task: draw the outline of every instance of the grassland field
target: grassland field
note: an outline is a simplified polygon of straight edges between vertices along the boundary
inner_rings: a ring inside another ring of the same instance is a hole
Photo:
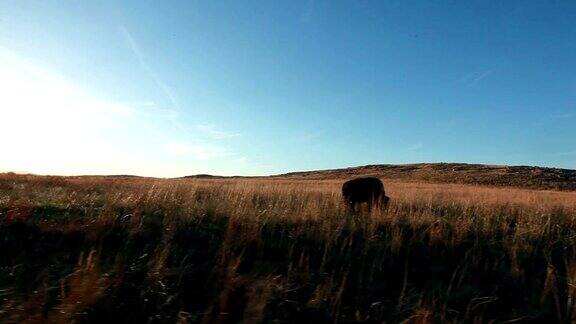
[[[52,177],[10,174],[0,174],[0,323],[120,322],[125,323],[336,323],[362,322],[377,323],[568,323],[576,321],[576,192],[401,181],[383,179],[391,204],[387,209],[349,213],[343,205],[340,192],[342,180],[246,179],[165,179],[118,177]]]

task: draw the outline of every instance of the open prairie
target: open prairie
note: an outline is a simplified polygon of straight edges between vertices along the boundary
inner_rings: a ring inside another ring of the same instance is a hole
[[[350,214],[343,206],[341,195],[342,180],[247,179],[163,179],[128,177],[51,177],[5,174],[0,176],[0,322],[219,322],[412,322],[416,323],[509,322],[570,322],[576,320],[576,192],[384,180],[386,193],[392,198],[388,209]]]
[[[330,1],[308,0],[276,1],[60,1],[0,0],[0,324],[7,323],[468,323],[576,323],[576,1]]]

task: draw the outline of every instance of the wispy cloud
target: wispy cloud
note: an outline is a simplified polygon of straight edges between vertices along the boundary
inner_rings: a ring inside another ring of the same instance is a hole
[[[161,90],[168,99],[173,107],[179,110],[180,108],[177,97],[172,89],[162,80],[158,76],[155,72],[150,66],[146,60],[143,52],[133,36],[127,28],[123,25],[120,25],[120,30],[125,40],[128,44],[131,50],[139,63],[150,76],[156,84]]]
[[[191,157],[200,160],[209,160],[217,158],[228,157],[235,155],[226,148],[221,146],[214,145],[202,143],[180,142],[171,142],[166,144],[166,150],[170,155],[184,157]]]
[[[200,124],[196,126],[197,130],[213,139],[217,140],[230,138],[240,136],[240,134],[238,133],[234,133],[226,131],[219,129],[216,125],[212,124]]]
[[[422,149],[424,147],[423,143],[419,142],[420,143],[417,143],[407,148],[408,151],[416,151]]]
[[[472,86],[477,84],[481,82],[496,72],[496,69],[486,69],[488,70],[480,71],[473,72],[469,74],[468,74],[459,80],[458,79],[458,83],[460,83],[464,84],[468,86]]]
[[[494,70],[487,70],[474,77],[471,81],[472,84],[476,84],[488,77],[496,71]]]
[[[150,101],[145,102],[135,102],[130,105],[138,109],[139,113],[147,114],[156,118],[162,118],[170,120],[176,122],[178,117],[180,116],[180,112],[178,110],[159,106],[154,102]],[[180,126],[178,123],[177,127],[180,128]]]

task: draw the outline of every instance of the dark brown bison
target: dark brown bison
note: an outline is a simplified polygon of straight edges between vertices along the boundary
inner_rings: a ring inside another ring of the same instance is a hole
[[[345,182],[342,187],[342,195],[349,209],[354,212],[361,203],[366,203],[369,211],[371,210],[373,206],[380,207],[386,207],[390,198],[385,195],[384,186],[380,179],[373,177],[365,177],[363,178],[358,178]]]

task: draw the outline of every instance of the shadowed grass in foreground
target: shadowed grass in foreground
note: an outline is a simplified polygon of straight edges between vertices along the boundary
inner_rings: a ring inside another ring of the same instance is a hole
[[[339,182],[325,181],[241,180],[186,180],[67,178],[2,175],[0,185],[0,322],[93,322],[112,321],[135,322],[332,322],[336,321],[399,322],[568,322],[576,320],[576,259],[574,239],[576,234],[576,194],[450,185],[387,183],[386,189],[393,200],[388,211],[347,215],[340,201]]]

